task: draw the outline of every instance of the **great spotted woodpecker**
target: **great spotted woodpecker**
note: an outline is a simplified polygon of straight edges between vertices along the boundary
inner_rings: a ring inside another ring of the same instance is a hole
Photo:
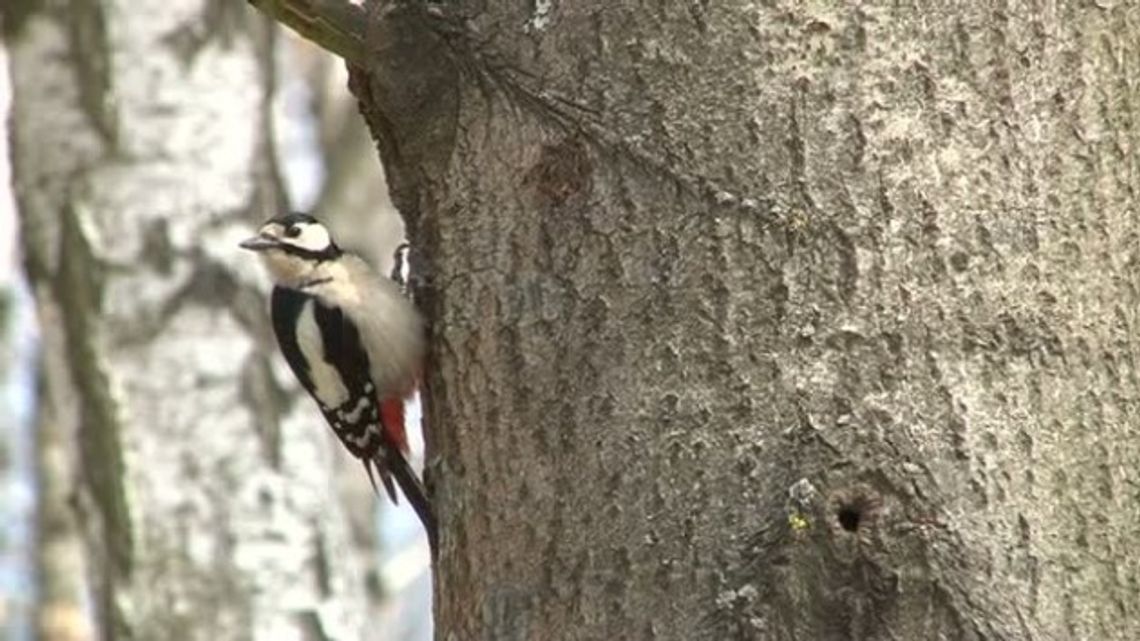
[[[414,391],[424,352],[423,322],[414,306],[395,283],[376,274],[361,258],[339,248],[326,228],[310,215],[294,213],[273,217],[260,228],[257,235],[242,242],[240,247],[258,252],[274,283],[271,299],[271,318],[278,344],[290,368],[316,402],[328,423],[349,451],[362,462],[375,487],[374,470],[394,503],[397,499],[392,479],[398,484],[423,523],[434,554],[436,547],[435,518],[423,487],[407,461],[408,448],[403,412],[405,398]]]

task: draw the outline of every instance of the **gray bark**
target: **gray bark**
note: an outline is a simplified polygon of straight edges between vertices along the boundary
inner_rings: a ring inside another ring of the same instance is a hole
[[[437,571],[437,639],[1134,639],[1140,636],[1140,557],[1130,552],[1139,537],[1136,336],[1137,176],[1140,7],[1136,3],[1022,2],[903,4],[588,1],[528,3],[484,0],[439,4],[370,2],[364,55],[353,79],[427,278],[420,293],[433,324],[427,419],[443,545]]]
[[[344,516],[332,488],[327,432],[276,357],[264,308],[265,281],[256,264],[235,246],[251,227],[283,206],[277,170],[270,160],[274,43],[271,29],[239,4],[211,2],[103,2],[79,0],[6,6],[14,92],[12,128],[15,181],[28,272],[43,333],[44,363],[40,434],[55,435],[56,453],[44,494],[80,542],[77,563],[61,569],[42,563],[43,581],[87,579],[66,591],[90,590],[95,608],[94,635],[104,639],[359,639],[364,629],[361,583],[353,565],[337,561],[349,545]]]

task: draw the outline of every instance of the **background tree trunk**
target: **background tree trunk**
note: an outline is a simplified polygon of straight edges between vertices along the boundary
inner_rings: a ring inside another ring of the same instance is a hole
[[[437,572],[438,639],[1133,639],[1140,636],[1140,556],[1130,553],[1140,533],[1136,283],[1140,9],[1135,3],[1023,2],[904,4],[584,1],[481,2],[370,2],[365,51],[351,80],[385,160],[395,203],[405,215],[425,279],[420,294],[434,325],[428,418],[443,549]]]
[[[257,264],[235,246],[251,227],[286,205],[270,149],[275,55],[274,30],[239,4],[224,2],[75,2],[5,4],[14,91],[12,124],[14,171],[27,268],[43,333],[44,371],[38,430],[51,466],[44,466],[45,536],[80,542],[76,561],[44,549],[40,583],[65,605],[85,603],[79,590],[90,590],[95,608],[94,634],[103,639],[358,639],[364,631],[361,585],[354,564],[337,561],[350,546],[341,508],[332,490],[327,434],[309,405],[294,402],[296,383],[276,359],[265,310],[264,281]]]
[[[34,343],[32,336],[33,323],[22,278],[16,235],[17,219],[11,184],[8,119],[0,117],[0,524],[0,564],[2,612],[0,616],[0,637],[8,639],[28,639],[32,629],[34,588],[26,578],[31,576],[36,549],[33,540],[35,509],[30,490],[35,469],[33,435],[29,429],[32,396],[27,390],[32,386]],[[0,114],[8,114],[11,98],[6,45],[0,36]]]

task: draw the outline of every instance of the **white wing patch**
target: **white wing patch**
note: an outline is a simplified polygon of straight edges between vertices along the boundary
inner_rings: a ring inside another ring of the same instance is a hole
[[[351,439],[358,448],[367,448],[370,446],[372,438],[372,430],[366,429],[356,436],[351,435],[347,435],[341,438],[346,438]]]
[[[337,408],[348,400],[349,393],[337,370],[324,360],[324,347],[320,331],[315,319],[314,304],[311,300],[306,302],[298,318],[296,329],[298,346],[310,368],[309,375],[314,387],[313,393],[320,404],[327,408]]]
[[[371,406],[371,400],[365,396],[358,399],[355,408],[347,412],[342,410],[338,413],[341,419],[353,424],[360,422],[362,413]]]

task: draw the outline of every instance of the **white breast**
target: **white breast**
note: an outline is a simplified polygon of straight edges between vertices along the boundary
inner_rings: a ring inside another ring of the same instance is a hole
[[[311,300],[306,302],[299,316],[296,331],[298,345],[309,367],[309,374],[314,387],[314,394],[319,402],[326,408],[337,408],[348,400],[349,393],[337,371],[324,360],[324,347],[320,331],[315,319],[314,304]]]
[[[342,309],[359,331],[363,345],[369,356],[371,377],[382,399],[394,394],[406,393],[414,383],[424,352],[423,324],[415,307],[391,281],[375,276],[359,258],[346,255],[343,259],[329,265],[321,275],[330,281],[308,290],[328,305]]]

